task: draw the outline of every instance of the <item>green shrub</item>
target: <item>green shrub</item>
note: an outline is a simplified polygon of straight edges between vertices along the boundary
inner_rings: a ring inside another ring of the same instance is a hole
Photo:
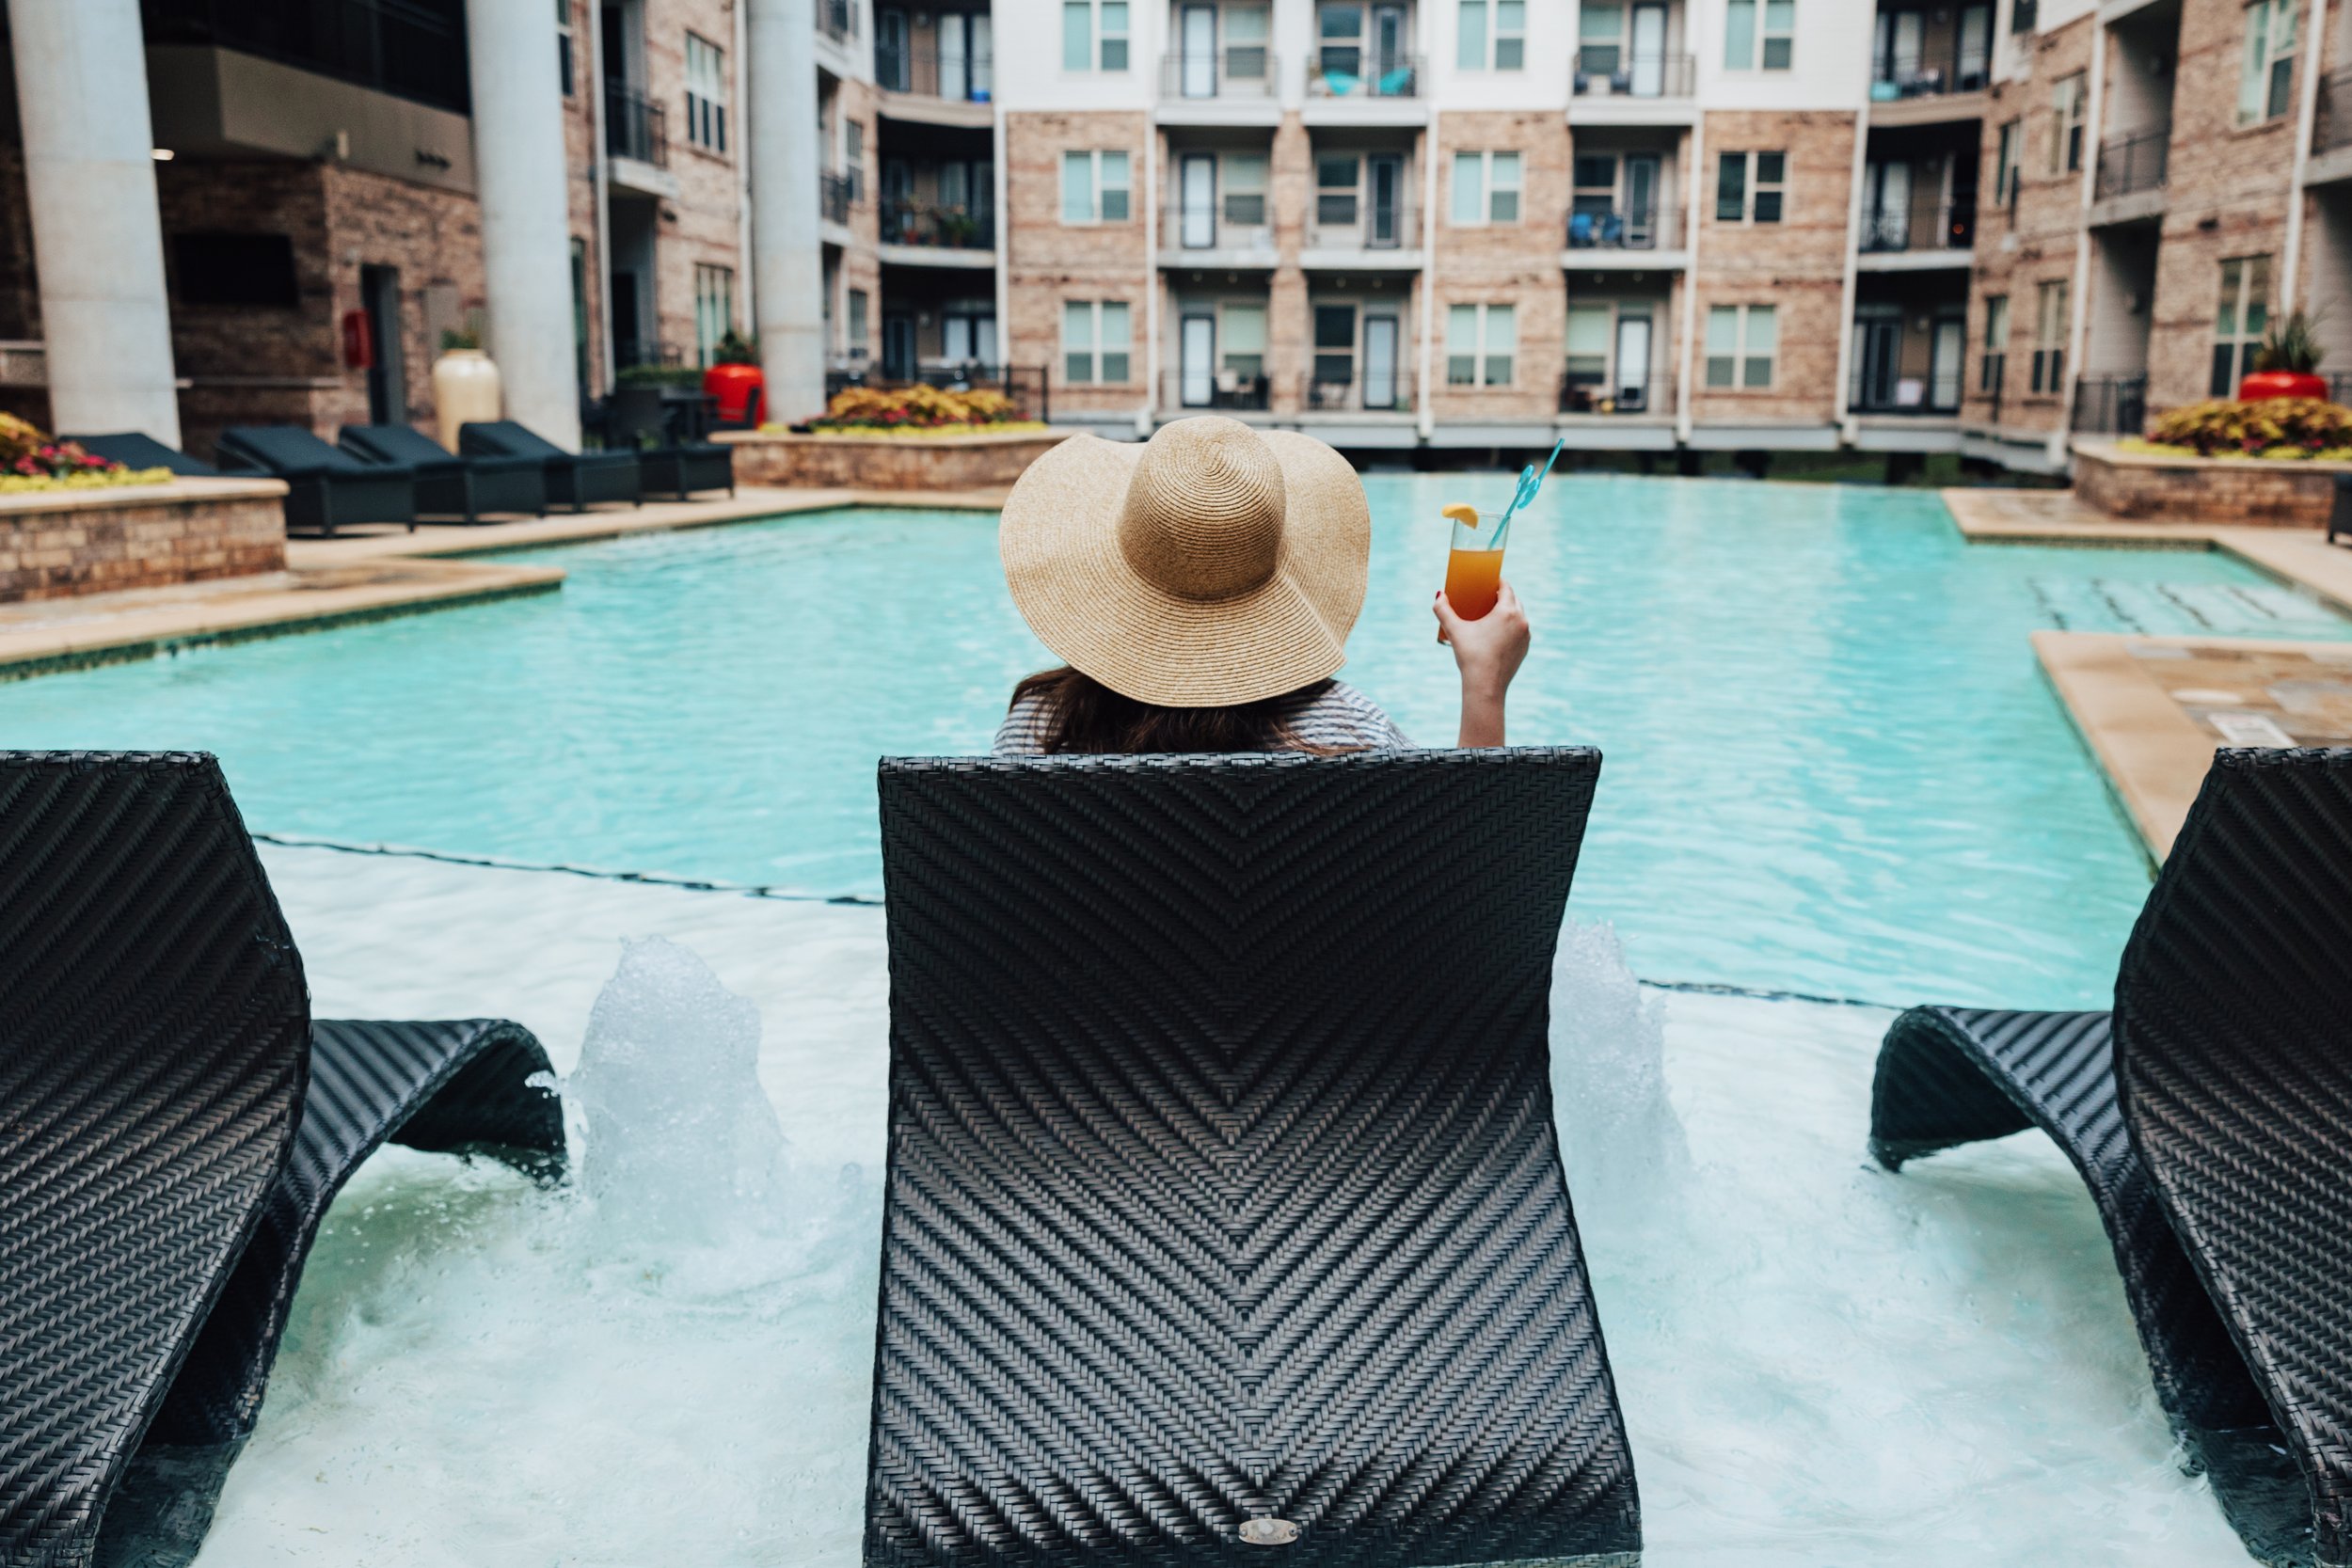
[[[2318,399],[2266,399],[2249,402],[2216,400],[2181,406],[2164,413],[2148,432],[2148,441],[2157,446],[2191,451],[2200,456],[2258,456],[2308,457],[2352,445],[2352,408]]]
[[[2314,372],[2325,354],[2315,337],[2315,322],[2298,308],[2282,318],[2273,317],[2266,337],[2254,353],[2252,364],[2256,372],[2284,372],[2307,373]]]

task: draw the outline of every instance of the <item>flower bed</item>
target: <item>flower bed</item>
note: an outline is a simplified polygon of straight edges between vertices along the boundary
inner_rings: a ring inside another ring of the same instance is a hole
[[[2217,400],[2185,405],[2162,414],[2145,439],[2118,442],[2118,451],[2144,454],[2269,461],[2352,461],[2352,408],[2319,399],[2271,398],[2249,402]]]
[[[135,470],[114,461],[91,454],[73,442],[56,440],[20,418],[0,413],[0,496],[93,489],[167,483],[172,475],[165,468]]]
[[[2352,472],[2352,463],[2307,451],[2290,460],[2239,451],[2207,458],[2182,445],[2079,439],[2074,443],[2074,493],[2081,502],[2112,516],[2135,520],[2217,526],[2323,528],[2332,509],[2337,476]]]
[[[1001,434],[1042,431],[1044,424],[1021,419],[1017,406],[1004,394],[991,390],[948,391],[926,384],[899,389],[849,388],[832,397],[825,415],[809,422],[812,433],[927,437],[944,435]]]

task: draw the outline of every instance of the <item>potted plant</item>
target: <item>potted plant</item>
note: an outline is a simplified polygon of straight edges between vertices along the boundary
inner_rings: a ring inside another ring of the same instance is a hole
[[[2299,309],[2281,319],[2273,318],[2267,335],[2253,354],[2253,371],[2241,380],[2237,397],[2242,401],[2280,398],[2327,399],[2329,391],[2326,381],[2314,372],[2324,352],[2315,341],[2314,323]]]
[[[757,342],[729,329],[713,350],[712,363],[702,376],[702,390],[714,400],[714,417],[721,425],[748,426],[758,423],[758,402],[764,394],[764,375],[758,364]]]
[[[442,446],[454,452],[458,448],[462,424],[498,421],[502,416],[502,391],[501,375],[494,362],[481,350],[478,333],[470,329],[454,329],[442,332],[441,352],[434,366],[432,375],[437,436]]]

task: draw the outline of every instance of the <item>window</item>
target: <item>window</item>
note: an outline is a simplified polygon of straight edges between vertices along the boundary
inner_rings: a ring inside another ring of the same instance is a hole
[[[1598,388],[1607,385],[1609,353],[1613,335],[1613,308],[1608,304],[1569,304],[1565,338],[1565,376],[1570,387]]]
[[[1615,213],[1618,159],[1613,155],[1577,154],[1572,163],[1573,182],[1571,214],[1600,217]]]
[[[1352,304],[1316,305],[1312,311],[1313,356],[1312,379],[1318,383],[1345,384],[1354,380],[1354,355],[1356,343],[1356,309]]]
[[[2078,171],[2081,167],[2086,102],[2086,77],[2079,71],[2057,81],[2053,86],[2053,124],[2047,167],[2051,175]]]
[[[727,101],[724,51],[690,31],[686,43],[686,104],[687,136],[690,143],[722,154],[727,150]]]
[[[1979,391],[1996,397],[2002,389],[2005,369],[2006,347],[2010,327],[2009,298],[2004,295],[1988,297],[1986,301],[1986,322],[1979,378]]]
[[[572,11],[573,0],[555,0],[556,21],[559,44],[559,69],[563,95],[568,98],[576,94],[576,39]]]
[[[1518,152],[1458,152],[1454,154],[1450,219],[1455,226],[1471,227],[1491,224],[1516,224],[1520,217],[1521,157]]]
[[[1335,75],[1358,81],[1362,77],[1364,8],[1358,4],[1326,4],[1318,8],[1318,71],[1326,78]]]
[[[1066,0],[1063,8],[1063,70],[1073,71],[1125,71],[1129,63],[1129,24],[1127,0]]]
[[[2285,114],[2288,110],[2298,0],[2254,0],[2244,8],[2245,41],[2238,105],[2238,123],[2249,124]]]
[[[1227,304],[1222,308],[1219,325],[1220,365],[1239,381],[1253,380],[1263,374],[1267,338],[1266,307],[1256,304]]]
[[[2070,284],[2064,280],[2043,281],[2037,286],[2035,345],[2032,358],[2029,390],[2036,395],[2057,395],[2063,382],[2065,345],[2070,326]]]
[[[1266,201],[1269,159],[1263,153],[1226,154],[1221,161],[1222,204],[1224,222],[1241,228],[1262,228],[1267,223]]]
[[[1580,9],[1577,71],[1595,76],[1615,76],[1624,65],[1623,44],[1625,19],[1623,4],[1613,3],[1585,3]]]
[[[1459,0],[1457,32],[1457,68],[1468,71],[1519,71],[1524,68],[1526,0]]]
[[[184,232],[171,236],[174,291],[181,304],[199,306],[294,307],[300,303],[294,242],[290,235],[278,233]]]
[[[851,201],[863,200],[864,131],[863,122],[846,119],[842,124],[843,143],[843,171],[849,180]]]
[[[1269,12],[1265,7],[1226,7],[1219,17],[1224,34],[1223,75],[1231,81],[1263,81],[1268,70]]]
[[[1072,384],[1124,384],[1130,379],[1131,320],[1130,308],[1125,302],[1067,301],[1064,306],[1063,342],[1065,379]]]
[[[1787,153],[1775,152],[1724,152],[1719,158],[1715,216],[1721,222],[1779,223],[1783,219],[1787,177]]]
[[[1710,388],[1765,389],[1772,386],[1777,344],[1777,308],[1770,305],[1720,305],[1709,307],[1706,334],[1706,385]]]
[[[2210,395],[2217,398],[2233,398],[2239,381],[2252,367],[2251,360],[2266,331],[2270,286],[2271,258],[2265,255],[2224,261],[2221,264]]]
[[[694,268],[696,333],[699,363],[709,366],[720,341],[735,329],[734,274],[731,268],[698,263]]]
[[[863,290],[847,290],[848,346],[852,358],[866,356],[868,346],[868,294]]]
[[[1131,214],[1130,155],[1123,151],[1073,151],[1063,154],[1061,198],[1061,222],[1070,225],[1127,222]]]
[[[1512,384],[1516,349],[1515,306],[1509,305],[1456,305],[1450,307],[1447,326],[1447,382],[1452,387],[1506,387]]]
[[[1342,228],[1352,226],[1358,221],[1359,160],[1354,155],[1319,157],[1316,162],[1317,181],[1316,222],[1319,226]]]
[[[1726,0],[1724,68],[1738,71],[1754,70],[1788,71],[1793,63],[1795,0]]]
[[[1996,205],[2010,205],[2014,199],[2017,188],[2019,122],[2013,119],[2002,124],[1998,130],[1994,198]]]

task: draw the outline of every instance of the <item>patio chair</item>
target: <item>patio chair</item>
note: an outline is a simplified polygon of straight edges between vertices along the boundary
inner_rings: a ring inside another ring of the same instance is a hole
[[[315,531],[331,538],[341,527],[374,523],[400,523],[412,532],[417,525],[414,477],[405,469],[367,463],[328,444],[310,429],[293,426],[240,426],[224,430],[215,446],[224,472],[266,474],[288,483],[283,511],[289,531]]]
[[[473,525],[485,513],[544,515],[548,509],[545,465],[532,457],[463,456],[451,453],[431,437],[408,425],[344,425],[339,433],[338,445],[365,462],[405,467],[414,474],[419,515],[456,517]]]
[[[637,456],[630,451],[568,452],[515,420],[461,424],[460,451],[469,456],[525,457],[539,460],[546,477],[548,502],[570,507],[576,514],[596,503],[626,501],[634,506],[640,500],[640,473]]]
[[[427,1150],[480,1150],[545,1176],[560,1167],[564,1140],[557,1102],[525,1081],[548,1061],[530,1033],[504,1021],[402,1023],[310,1020],[300,960],[215,762],[208,755],[0,752],[0,1564],[178,1566],[196,1555],[229,1466],[252,1430],[304,1260],[327,1204],[359,1162],[387,1138]]]
[[[640,495],[670,494],[683,502],[696,490],[723,488],[734,495],[733,449],[725,445],[683,439],[674,431],[658,388],[615,388],[608,401],[608,440],[634,451],[640,464]]]
[[[1569,244],[1571,248],[1590,248],[1596,244],[1595,216],[1589,213],[1580,212],[1571,214],[1569,219]]]
[[[1589,749],[1359,754],[884,760],[879,774],[891,987],[890,1135],[865,1546],[871,1568],[962,1563],[1229,1564],[1259,1544],[1284,1544],[1283,1563],[1374,1568],[1633,1554],[1641,1544],[1635,1478],[1554,1135],[1547,1040],[1551,961],[1600,759]]]
[[[138,431],[90,436],[72,436],[61,437],[79,445],[94,455],[109,459],[135,470],[162,467],[182,477],[217,477],[219,469]]]
[[[2352,1562],[2352,1292],[2344,1280],[2344,1238],[2352,1232],[2352,751],[2220,751],[2122,957],[2113,1012],[2039,1013],[1927,1007],[1902,1014],[1883,1043],[1873,1095],[1871,1148],[1888,1169],[1938,1149],[2041,1126],[2084,1175],[2110,1238],[2161,1403],[2250,1551],[2263,1561]]]

